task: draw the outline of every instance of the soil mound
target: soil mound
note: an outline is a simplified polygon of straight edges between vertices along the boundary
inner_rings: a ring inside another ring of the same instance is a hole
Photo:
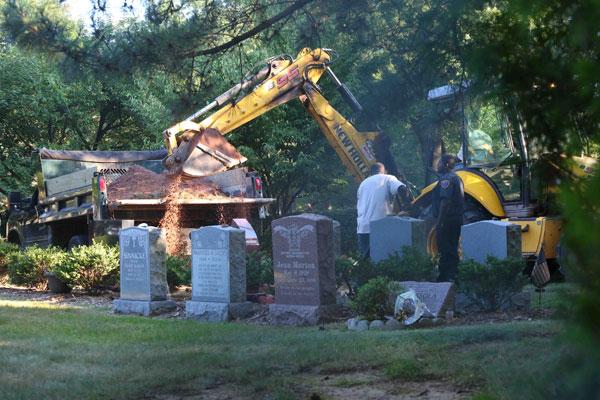
[[[227,197],[214,184],[202,178],[196,178],[182,179],[178,176],[169,175],[165,173],[158,174],[138,165],[134,165],[129,168],[127,172],[108,185],[107,194],[109,202],[112,202],[125,199],[159,199],[168,197],[170,201],[181,199],[206,198],[210,198]]]

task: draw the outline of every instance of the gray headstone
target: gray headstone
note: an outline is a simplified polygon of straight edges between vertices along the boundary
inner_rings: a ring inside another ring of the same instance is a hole
[[[335,256],[333,242],[333,224],[332,220],[324,216],[313,214],[302,214],[297,216],[286,217],[273,221],[272,226],[275,299],[276,304],[305,305],[315,306],[335,304],[336,300],[335,265]]]
[[[191,232],[192,254],[192,300],[197,301],[230,303],[235,302],[244,302],[246,298],[246,260],[245,235],[241,229],[218,226],[206,226]]]
[[[274,324],[297,325],[312,325],[335,314],[336,304],[335,254],[333,221],[325,216],[313,214],[302,214],[300,215],[281,218],[272,222],[273,258],[275,293],[275,304],[269,306],[269,321]]]
[[[120,230],[120,281],[121,299],[132,300],[154,301],[167,300],[169,293],[166,278],[166,247],[164,234],[161,229],[153,227],[141,228],[137,226]]]
[[[521,233],[520,226],[506,222],[498,221],[482,221],[462,226],[461,233],[461,243],[463,259],[471,259],[481,263],[485,263],[488,256],[492,256],[499,259],[514,258],[520,258],[522,254],[521,251]]]
[[[236,228],[220,226],[206,226],[191,232],[192,266],[192,300],[186,303],[186,315],[191,318],[208,322],[223,321],[230,319],[230,304],[244,303],[246,299],[246,243],[244,231]]]
[[[389,216],[370,223],[370,256],[373,262],[378,262],[384,260],[397,253],[401,256],[403,247],[414,247],[426,251],[427,239],[426,241],[425,221],[408,217]]]
[[[164,232],[160,228],[150,227],[132,227],[121,230],[119,234],[120,252],[120,298],[113,302],[116,313],[149,315],[164,312],[175,308],[175,303],[169,299],[169,292],[166,277],[166,245]]]
[[[455,287],[453,283],[449,282],[439,282],[441,283],[429,282],[402,281],[404,282],[399,282],[400,286],[406,291],[413,289],[418,297],[427,307],[433,317],[444,316],[446,311],[454,309],[455,293]]]

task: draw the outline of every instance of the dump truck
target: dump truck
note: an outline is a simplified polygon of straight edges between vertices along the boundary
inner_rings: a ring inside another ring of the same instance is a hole
[[[94,239],[116,242],[120,229],[142,223],[157,226],[165,214],[169,201],[164,195],[164,188],[156,187],[156,181],[149,181],[146,177],[164,177],[163,159],[167,156],[167,150],[147,151],[76,151],[54,150],[42,148],[35,151],[32,158],[36,164],[35,189],[32,195],[26,198],[19,192],[9,192],[7,209],[2,216],[2,234],[7,241],[23,247],[34,245],[45,247],[52,245],[67,248],[90,243]],[[261,178],[254,172],[239,166],[246,159],[235,153],[233,158],[221,151],[221,159],[216,162],[217,168],[209,168],[199,185],[208,190],[209,196],[199,190],[200,195],[194,195],[193,185],[186,184],[187,196],[176,199],[175,203],[185,217],[181,219],[181,232],[202,226],[245,220],[255,220],[266,213],[264,208],[275,199],[263,198]],[[117,196],[111,192],[111,187],[119,186],[119,179],[123,179],[133,170],[145,172],[144,178],[132,183],[133,175],[124,183],[149,190],[130,190],[131,196],[124,195],[123,186]]]

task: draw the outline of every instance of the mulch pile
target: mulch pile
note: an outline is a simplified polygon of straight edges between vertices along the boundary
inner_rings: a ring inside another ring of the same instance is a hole
[[[217,198],[226,196],[216,185],[202,178],[196,178],[182,179],[181,182],[177,182],[177,194],[169,193],[170,189],[174,186],[173,183],[180,177],[170,175],[163,173],[159,174],[137,165],[129,167],[127,172],[108,185],[107,194],[109,202],[112,202],[125,199],[159,199],[168,197],[178,199],[211,198]]]

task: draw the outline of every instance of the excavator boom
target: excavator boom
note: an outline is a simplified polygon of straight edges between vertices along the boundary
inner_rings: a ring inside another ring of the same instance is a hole
[[[199,145],[198,135],[209,129],[216,129],[223,135],[249,122],[268,111],[295,98],[299,98],[307,110],[311,114],[342,161],[356,179],[360,181],[369,175],[370,166],[377,161],[384,162],[390,174],[397,174],[395,163],[389,152],[389,138],[381,131],[359,132],[353,125],[331,106],[318,89],[317,82],[326,71],[332,78],[341,95],[355,112],[360,112],[362,107],[344,84],[340,82],[329,66],[333,61],[334,51],[329,49],[312,49],[304,48],[294,60],[289,56],[278,56],[267,60],[266,64],[255,73],[247,76],[238,84],[221,95],[205,107],[184,120],[163,132],[168,155],[164,162],[167,169],[190,176],[200,176],[204,170],[197,162],[202,158],[197,155],[211,150]],[[224,165],[230,167],[235,164],[226,164],[227,159],[223,159]],[[193,122],[203,116],[201,121]]]

